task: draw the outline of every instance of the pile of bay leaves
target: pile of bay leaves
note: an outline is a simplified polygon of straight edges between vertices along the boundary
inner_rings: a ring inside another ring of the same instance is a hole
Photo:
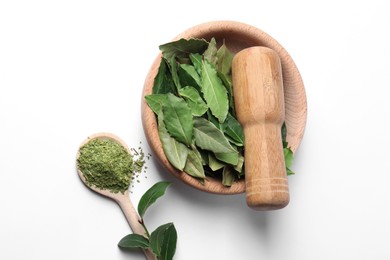
[[[244,177],[244,133],[242,127],[236,118],[234,103],[231,69],[233,54],[223,42],[219,48],[216,41],[213,37],[209,42],[203,39],[183,39],[158,46],[162,53],[162,57],[158,72],[154,80],[152,94],[145,97],[147,103],[157,117],[159,135],[165,155],[171,164],[177,169],[185,172],[203,182],[207,175],[221,179],[223,186],[231,186],[234,181]],[[282,130],[283,143],[288,175],[293,173],[288,167],[292,164],[293,153],[287,146],[285,124]]]

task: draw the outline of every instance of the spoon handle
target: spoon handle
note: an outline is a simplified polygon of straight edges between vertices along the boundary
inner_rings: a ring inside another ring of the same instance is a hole
[[[145,235],[145,231],[143,227],[140,223],[139,220],[141,219],[133,205],[129,196],[121,196],[117,201],[127,220],[133,232],[140,235]],[[147,260],[157,260],[156,256],[155,256],[151,250],[147,249],[143,249],[143,251],[145,255]]]

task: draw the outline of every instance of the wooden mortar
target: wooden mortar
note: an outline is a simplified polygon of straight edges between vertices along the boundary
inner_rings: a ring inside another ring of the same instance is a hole
[[[224,42],[230,50],[236,53],[244,49],[255,46],[264,46],[272,49],[277,53],[280,58],[283,70],[283,76],[284,96],[286,116],[285,120],[287,128],[287,140],[292,151],[296,152],[303,137],[306,123],[307,111],[306,93],[302,79],[298,69],[293,60],[286,50],[272,37],[260,29],[250,25],[234,21],[211,21],[191,27],[178,35],[172,40],[178,40],[181,38],[202,38],[209,40],[214,36],[219,43]],[[245,192],[246,186],[245,181],[242,179],[236,182],[230,187],[223,186],[220,180],[208,176],[206,182],[203,184],[186,173],[177,170],[170,164],[165,155],[158,134],[156,117],[153,112],[148,106],[143,96],[151,94],[155,77],[157,73],[161,59],[161,53],[159,53],[152,64],[146,77],[142,97],[141,107],[142,121],[145,136],[156,159],[164,168],[168,172],[190,186],[205,192],[220,194],[235,194]]]

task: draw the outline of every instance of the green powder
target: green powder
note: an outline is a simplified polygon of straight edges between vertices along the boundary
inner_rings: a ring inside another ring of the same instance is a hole
[[[138,159],[135,159],[124,146],[108,138],[106,139],[93,139],[80,148],[80,152],[77,161],[77,167],[82,172],[88,186],[92,186],[104,190],[108,190],[114,193],[122,192],[123,193],[128,189],[134,174],[141,172],[145,162],[142,150],[138,153]]]

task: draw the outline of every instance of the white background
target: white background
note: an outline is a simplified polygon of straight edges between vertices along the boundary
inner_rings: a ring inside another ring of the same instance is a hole
[[[234,20],[254,25],[277,39],[293,57],[303,77],[308,101],[308,119],[305,135],[292,167],[297,175],[289,177],[291,201],[286,209],[270,212],[256,212],[246,207],[244,195],[220,196],[200,192],[183,184],[162,170],[154,160],[148,161],[147,178],[140,176],[141,183],[135,183],[131,196],[136,204],[143,192],[157,181],[167,180],[173,183],[163,198],[150,208],[144,219],[151,230],[167,222],[174,222],[179,236],[175,259],[298,259],[390,259],[389,241],[390,233],[389,145],[390,79],[390,4],[385,0],[359,1],[255,1],[220,2],[216,1],[69,1],[0,1],[0,259],[145,259],[141,253],[129,253],[118,249],[117,242],[131,231],[119,207],[112,201],[101,197],[87,189],[78,178],[75,168],[75,156],[79,145],[88,135],[103,131],[113,132],[123,138],[130,147],[142,147],[146,152],[150,152],[142,130],[140,111],[141,92],[147,72],[158,52],[158,46],[169,41],[179,33],[197,24],[215,20]]]

